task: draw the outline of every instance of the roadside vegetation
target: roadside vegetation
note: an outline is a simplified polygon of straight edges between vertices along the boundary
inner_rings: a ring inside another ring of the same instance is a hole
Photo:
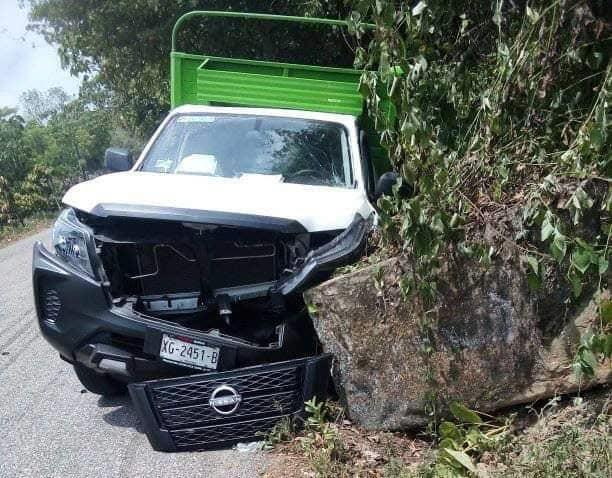
[[[448,420],[442,422],[436,433],[423,435],[367,431],[354,426],[335,403],[307,403],[308,417],[302,427],[295,423],[281,422],[267,437],[266,445],[274,450],[269,466],[263,476],[267,478],[279,478],[285,476],[326,478],[339,477],[425,478],[489,477],[528,478],[562,477],[577,478],[604,478],[612,475],[612,396],[609,390],[601,389],[579,397],[555,397],[547,402],[515,409],[500,417],[482,416],[456,403]]]
[[[8,245],[18,240],[41,231],[46,228],[50,227],[53,223],[57,216],[57,212],[54,210],[36,213],[24,219],[23,223],[19,223],[5,224],[0,230],[0,248]]]
[[[392,255],[410,252],[415,269],[402,278],[400,286],[405,297],[420,301],[426,330],[434,325],[427,313],[437,294],[437,275],[446,261],[458,255],[470,257],[486,266],[495,261],[520,261],[533,289],[539,289],[554,277],[567,286],[567,304],[593,296],[600,302],[601,325],[585,337],[576,362],[577,371],[591,375],[595,364],[612,354],[612,320],[610,301],[605,298],[608,284],[612,229],[612,168],[610,114],[612,99],[612,20],[609,2],[578,0],[397,2],[382,0],[351,0],[355,33],[365,32],[364,21],[376,24],[375,35],[356,51],[356,62],[366,69],[362,77],[362,90],[394,167],[415,192],[407,197],[400,192],[380,200],[383,249]]]
[[[110,144],[110,132],[108,112],[95,108],[83,98],[71,100],[62,89],[54,88],[47,92],[29,91],[21,96],[21,112],[7,108],[0,109],[0,150],[0,238],[22,230],[28,230],[28,226],[49,211],[57,211],[60,206],[61,196],[67,187],[86,178],[93,172],[101,169],[104,149]]]

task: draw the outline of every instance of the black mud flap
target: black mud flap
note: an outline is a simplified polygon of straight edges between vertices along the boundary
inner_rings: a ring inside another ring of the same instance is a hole
[[[198,374],[187,377],[158,380],[129,384],[129,392],[153,449],[160,451],[194,451],[228,446],[241,441],[260,440],[281,419],[303,416],[304,402],[314,397],[324,398],[328,389],[331,361],[329,353],[313,357],[238,369],[225,372]]]

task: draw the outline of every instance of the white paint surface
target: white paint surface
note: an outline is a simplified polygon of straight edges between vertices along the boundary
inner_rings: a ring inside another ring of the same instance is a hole
[[[361,168],[355,117],[345,115],[275,109],[243,108],[225,108],[201,106],[184,106],[174,110],[162,124],[150,141],[132,171],[107,175],[76,185],[67,192],[63,200],[66,205],[91,213],[99,204],[113,204],[187,209],[204,211],[236,213],[296,220],[310,232],[344,229],[350,224],[357,212],[367,218],[374,210],[366,196]],[[219,113],[250,114],[300,118],[335,122],[344,125],[348,129],[355,188],[350,188],[306,185],[267,181],[253,181],[248,178],[232,178],[148,172],[138,171],[139,164],[169,119],[177,113]]]

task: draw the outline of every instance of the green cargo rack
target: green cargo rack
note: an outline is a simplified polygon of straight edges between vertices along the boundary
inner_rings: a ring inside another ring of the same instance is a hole
[[[361,72],[353,69],[324,67],[242,59],[234,59],[176,52],[176,38],[180,27],[187,19],[197,16],[253,19],[341,26],[346,28],[347,22],[339,20],[232,12],[202,11],[192,11],[180,17],[174,27],[172,37],[171,70],[171,103],[173,107],[185,104],[268,107],[348,114],[358,116],[363,113],[363,99],[358,90],[359,81]]]

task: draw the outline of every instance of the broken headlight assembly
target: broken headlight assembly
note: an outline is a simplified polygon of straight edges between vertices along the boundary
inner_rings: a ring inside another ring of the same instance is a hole
[[[93,242],[92,235],[86,226],[80,223],[73,209],[66,209],[60,215],[54,225],[52,236],[52,244],[56,254],[62,261],[77,271],[85,274],[90,277],[94,278],[94,274],[91,260],[93,248]]]

